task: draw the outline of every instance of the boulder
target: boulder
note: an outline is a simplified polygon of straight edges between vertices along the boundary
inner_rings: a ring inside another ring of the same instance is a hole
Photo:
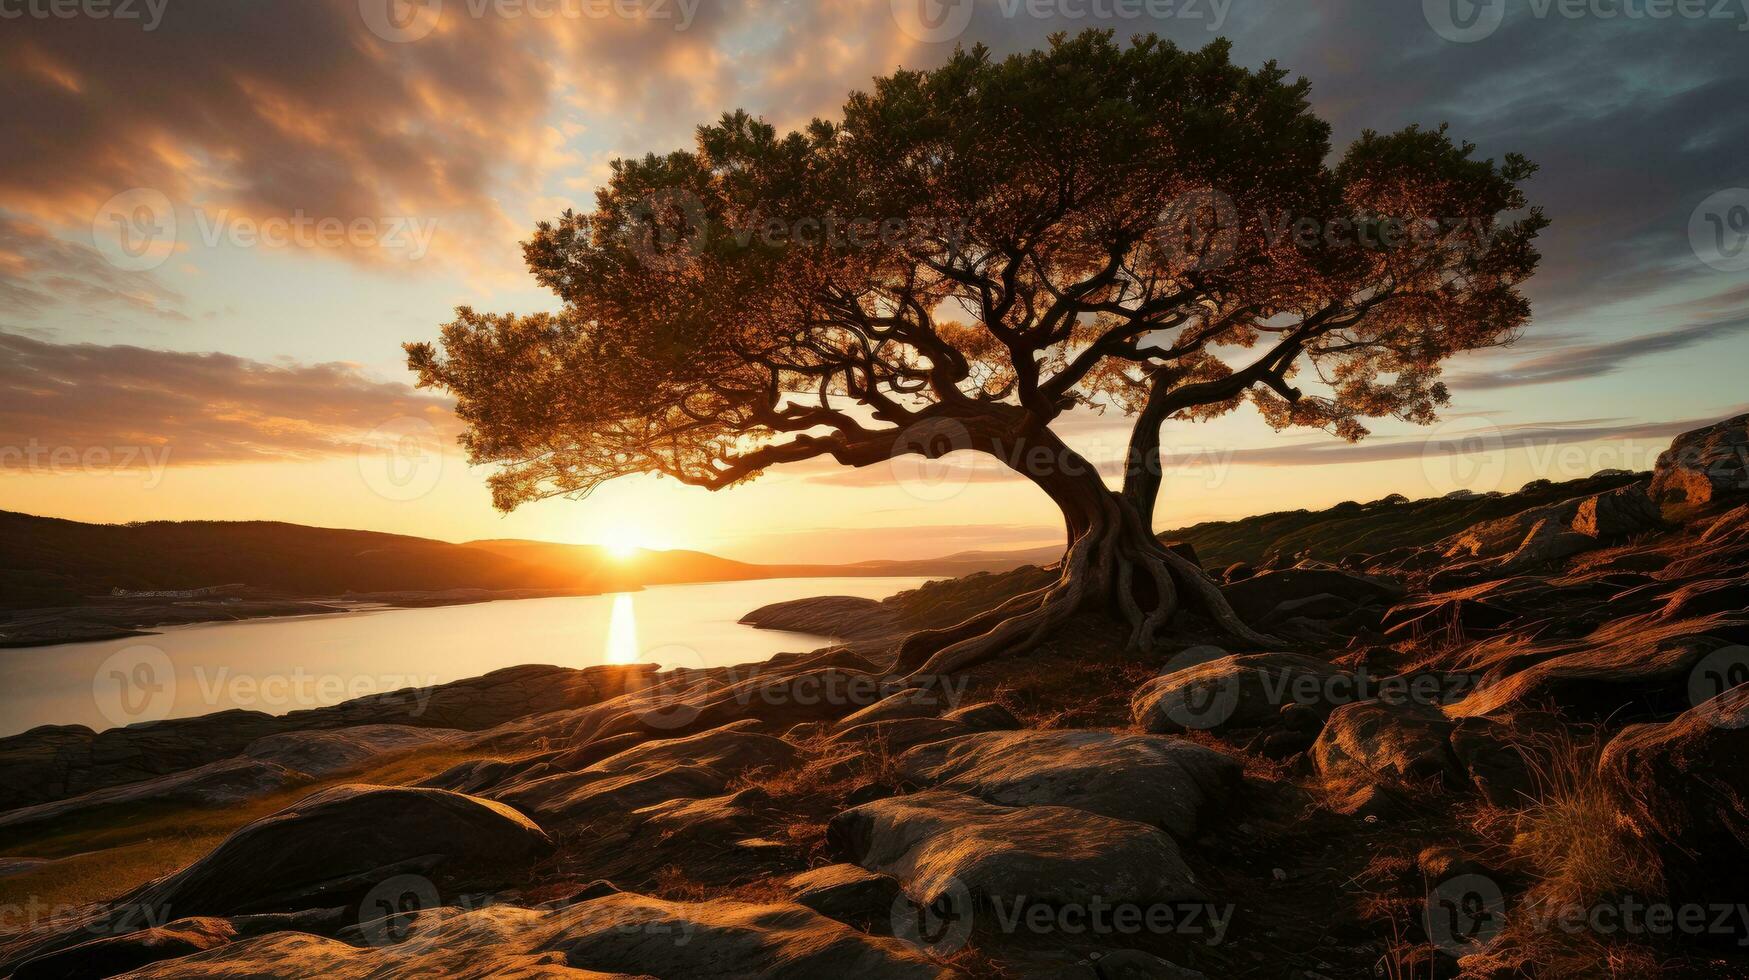
[[[339,729],[289,732],[258,739],[245,748],[243,754],[253,759],[273,763],[314,776],[324,776],[356,770],[377,757],[453,742],[464,734],[460,731],[397,725],[365,725]]]
[[[876,746],[889,753],[899,753],[918,745],[973,733],[976,729],[962,722],[938,718],[905,718],[873,722],[844,730],[833,736],[831,742],[838,745]]]
[[[997,702],[987,701],[964,706],[953,710],[942,716],[946,720],[962,723],[980,731],[1015,730],[1024,726],[1009,708]]]
[[[370,945],[358,945],[296,932],[280,932],[146,968],[132,975],[140,979],[270,977],[294,980],[408,976],[505,977],[704,977],[809,980],[819,977],[870,977],[879,980],[943,980],[954,975],[898,940],[870,937],[794,903],[754,904],[728,901],[674,902],[628,893],[615,892],[561,907],[525,908],[497,905],[465,911],[444,907],[415,913],[395,930],[398,942],[385,935]]]
[[[1330,596],[1352,607],[1370,602],[1388,604],[1402,597],[1404,591],[1401,586],[1388,580],[1334,569],[1295,568],[1258,574],[1224,585],[1222,590],[1235,613],[1245,620],[1256,621],[1271,613],[1284,603],[1320,596]]]
[[[1331,713],[1310,752],[1317,771],[1325,780],[1340,783],[1422,784],[1437,778],[1453,789],[1462,787],[1466,781],[1448,742],[1455,724],[1437,708],[1411,701],[1368,700],[1340,706]]]
[[[1673,627],[1660,633],[1650,630],[1627,631],[1600,645],[1585,645],[1498,676],[1491,671],[1472,694],[1446,709],[1452,717],[1499,716],[1551,706],[1575,720],[1624,722],[1674,717],[1691,706],[1691,677],[1696,667],[1712,653],[1732,645],[1728,640],[1708,635],[1690,634]]]
[[[1749,415],[1741,415],[1676,437],[1670,448],[1657,459],[1649,492],[1651,499],[1666,509],[1674,507],[1693,507],[1749,494]]]
[[[70,977],[111,977],[166,960],[171,960],[227,945],[237,938],[238,930],[226,918],[183,918],[161,926],[120,935],[97,938],[26,961],[11,974],[13,980],[57,980]]]
[[[286,729],[284,721],[257,711],[228,710],[193,718],[144,723],[97,732],[83,726],[44,726],[0,740],[0,810],[57,800],[187,770],[234,756],[254,739]]]
[[[167,910],[177,916],[219,916],[328,907],[345,904],[387,877],[415,869],[424,874],[440,867],[457,872],[466,869],[504,871],[530,861],[552,847],[546,834],[520,813],[500,803],[435,789],[347,784],[320,791],[275,814],[246,825],[222,842],[214,851],[180,871],[142,887],[123,901],[129,907]]]
[[[1132,719],[1144,732],[1169,734],[1197,730],[1215,731],[1272,727],[1281,724],[1281,710],[1287,703],[1301,703],[1326,716],[1334,706],[1329,700],[1333,680],[1349,678],[1349,673],[1315,658],[1285,652],[1226,656],[1161,675],[1140,686],[1131,698]]]
[[[126,804],[153,803],[199,807],[220,807],[259,797],[310,781],[307,775],[274,763],[245,758],[232,758],[176,773],[98,790],[72,797],[15,809],[0,814],[0,828],[16,829],[65,819],[74,815]]]
[[[750,787],[735,793],[699,799],[674,798],[634,811],[632,815],[660,834],[670,837],[682,837],[724,843],[755,835],[762,823],[761,811],[771,803],[769,792],[757,787]]]
[[[922,687],[902,690],[874,704],[848,715],[833,726],[833,731],[842,731],[864,724],[888,720],[938,717],[953,707],[944,691],[934,687]]]
[[[615,773],[664,768],[675,765],[693,765],[711,768],[733,775],[755,769],[782,769],[793,765],[798,759],[797,749],[781,739],[754,731],[755,724],[743,721],[685,737],[645,742],[612,755],[590,766],[586,772]]]
[[[626,830],[625,815],[671,801],[700,799],[724,793],[731,777],[716,769],[700,766],[675,765],[664,768],[642,769],[629,772],[601,772],[561,773],[543,776],[537,771],[529,775],[538,777],[489,791],[486,796],[529,814],[548,826],[563,824],[589,825],[605,819]]]
[[[1678,903],[1738,903],[1743,898],[1743,882],[1749,878],[1749,736],[1749,685],[1739,685],[1689,710],[1668,723],[1634,725],[1623,730],[1605,746],[1598,769],[1621,825],[1656,853],[1671,900]]]
[[[950,909],[963,914],[995,900],[1048,906],[1151,905],[1204,898],[1172,838],[1152,826],[1057,806],[1002,807],[949,791],[930,791],[862,804],[839,814],[828,825],[828,842],[835,850],[867,869],[899,878],[910,898],[925,907]]]
[[[1662,525],[1659,509],[1648,495],[1645,484],[1632,484],[1585,499],[1580,504],[1571,524],[1571,529],[1578,533],[1603,540],[1612,541],[1658,528]]]
[[[760,607],[742,617],[740,624],[762,629],[795,632],[829,637],[860,638],[887,635],[897,632],[903,627],[898,610],[877,600],[847,596],[824,596],[785,601]]]
[[[976,734],[913,748],[896,761],[900,779],[913,784],[952,790],[1005,806],[1056,805],[1158,826],[1182,840],[1191,840],[1211,813],[1222,808],[1241,779],[1241,764],[1229,755],[1176,738],[1085,730],[1021,731]]]
[[[891,876],[868,871],[854,864],[840,863],[819,867],[791,877],[784,883],[794,894],[794,901],[830,918],[859,927],[883,931],[890,928],[889,917],[902,892],[899,882]]]
[[[750,730],[754,723],[746,721],[683,737],[643,742],[575,772],[539,765],[486,792],[489,797],[515,807],[542,820],[589,823],[603,817],[614,817],[673,800],[706,798],[723,793],[733,778],[755,770],[780,770],[796,764],[798,751],[784,740]]]
[[[46,802],[179,772],[236,756],[257,740],[280,733],[385,724],[438,729],[480,730],[531,715],[597,703],[637,688],[649,665],[592,667],[583,670],[531,665],[504,669],[444,685],[367,696],[327,707],[295,711],[278,717],[255,711],[228,710],[195,717],[138,724],[96,732],[83,726],[46,726],[0,740],[0,810]]]

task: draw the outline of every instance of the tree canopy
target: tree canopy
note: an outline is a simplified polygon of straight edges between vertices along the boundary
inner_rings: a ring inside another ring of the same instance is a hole
[[[563,301],[559,312],[519,316],[460,309],[438,344],[407,345],[419,382],[455,393],[471,460],[499,466],[491,481],[497,507],[588,490],[624,474],[655,473],[714,490],[751,478],[774,465],[825,456],[858,467],[933,445],[905,437],[920,424],[947,419],[966,436],[945,448],[982,450],[1042,430],[1075,405],[1164,419],[1213,417],[1250,400],[1273,426],[1317,426],[1356,440],[1372,417],[1428,422],[1449,396],[1437,378],[1447,356],[1507,341],[1530,314],[1518,287],[1537,264],[1533,241],[1544,220],[1518,187],[1535,169],[1519,156],[1483,161],[1441,128],[1364,134],[1333,161],[1329,127],[1310,110],[1308,84],[1271,63],[1252,71],[1233,64],[1224,40],[1190,52],[1151,35],[1124,45],[1092,30],[1001,61],[977,46],[928,71],[899,71],[848,97],[841,117],[785,134],[741,111],[699,128],[695,148],[616,162],[592,212],[541,223],[524,249],[531,272]]]

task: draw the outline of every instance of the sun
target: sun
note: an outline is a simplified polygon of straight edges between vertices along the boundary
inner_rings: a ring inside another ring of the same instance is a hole
[[[603,529],[598,536],[599,543],[609,556],[615,560],[624,561],[637,557],[642,552],[659,549],[660,545],[648,531],[630,522]]]

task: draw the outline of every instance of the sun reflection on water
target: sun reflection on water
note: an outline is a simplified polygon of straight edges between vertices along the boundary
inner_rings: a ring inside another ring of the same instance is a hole
[[[614,597],[608,624],[604,653],[607,664],[622,665],[636,663],[640,659],[636,614],[632,594],[619,594]]]

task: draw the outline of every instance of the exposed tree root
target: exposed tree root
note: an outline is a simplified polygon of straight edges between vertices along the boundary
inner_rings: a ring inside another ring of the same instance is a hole
[[[1060,578],[1049,586],[1011,598],[999,606],[946,629],[921,631],[906,638],[893,669],[915,676],[944,674],[962,670],[997,656],[1018,653],[1031,648],[1077,613],[1102,604],[1114,611],[1130,628],[1128,643],[1132,649],[1148,649],[1165,632],[1184,601],[1212,619],[1240,645],[1258,648],[1278,647],[1281,641],[1250,628],[1235,614],[1216,585],[1193,562],[1166,549],[1116,495],[1105,494],[1099,514],[1091,515],[1087,528],[1073,541],[1060,565]]]

